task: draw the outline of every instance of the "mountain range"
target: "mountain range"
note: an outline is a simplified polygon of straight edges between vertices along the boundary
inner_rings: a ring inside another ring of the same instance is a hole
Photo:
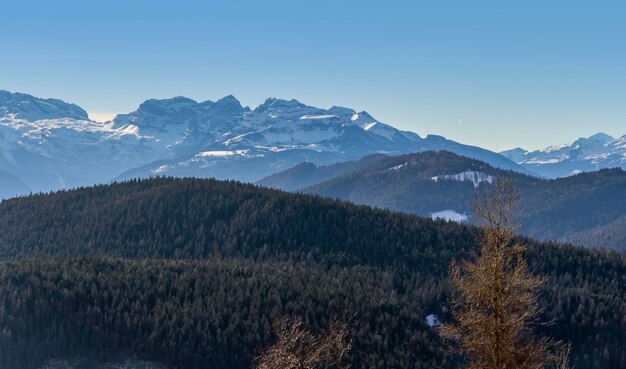
[[[90,120],[84,109],[57,99],[42,99],[25,94],[0,91],[0,171],[11,183],[0,187],[0,199],[22,193],[47,191],[125,179],[160,175],[206,177],[254,181],[306,161],[318,164],[329,164],[349,160],[355,160],[374,153],[397,154],[430,150],[447,150],[487,162],[496,167],[530,173],[527,169],[499,154],[481,148],[465,145],[432,134],[424,138],[412,132],[399,130],[377,120],[367,113],[337,106],[327,109],[311,107],[294,100],[268,99],[253,110],[242,106],[236,98],[228,96],[216,101],[199,102],[183,97],[160,100],[147,100],[131,113],[117,115],[112,121],[100,123]]]
[[[623,226],[626,221],[626,172],[620,169],[606,169],[553,180],[549,180],[497,168],[477,160],[442,151],[407,154],[391,157],[384,155],[369,156],[361,160],[324,166],[305,163],[268,177],[256,183],[264,186],[346,200],[359,204],[405,212],[418,215],[472,223],[472,202],[475,192],[498,178],[507,178],[515,184],[520,193],[518,219],[521,233],[542,240],[556,240],[590,246],[626,250],[626,230]]]
[[[605,168],[615,168],[620,167],[626,170],[626,134],[618,139],[603,133],[599,133],[587,138],[581,138],[570,144],[551,146],[543,150],[529,151],[519,148],[505,151],[500,153],[531,171],[547,178],[565,177],[581,173],[594,171]]]

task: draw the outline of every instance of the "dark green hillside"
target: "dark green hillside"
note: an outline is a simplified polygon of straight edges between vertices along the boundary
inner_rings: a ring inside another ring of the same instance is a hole
[[[463,214],[470,214],[472,197],[475,188],[471,182],[453,181],[431,181],[433,177],[441,175],[451,175],[467,171],[481,172],[491,175],[502,173],[518,178],[526,177],[515,172],[505,172],[491,167],[485,163],[447,152],[431,152],[390,157],[362,170],[347,174],[302,190],[303,192],[347,200],[356,203],[426,216],[434,212],[451,209]]]
[[[470,172],[479,173],[493,177],[507,177],[514,181],[519,189],[521,198],[519,215],[522,233],[531,237],[543,240],[555,240],[605,248],[626,250],[626,228],[605,228],[605,226],[626,216],[626,172],[620,169],[607,169],[554,180],[545,180],[491,167],[485,163],[444,151],[440,152],[428,152],[391,157],[373,163],[368,166],[303,189],[302,192],[346,200],[356,203],[425,216],[445,210],[453,210],[461,214],[470,215],[475,186],[473,182],[447,179],[434,182],[431,178]],[[281,173],[274,175],[274,180],[278,183]],[[479,186],[484,186],[487,182],[483,181]],[[611,233],[605,238],[603,233]]]
[[[108,255],[137,258],[177,258],[240,257],[256,259],[276,258],[281,260],[310,259],[344,265],[362,264],[415,266],[432,264],[427,251],[433,248],[445,249],[449,257],[469,248],[472,243],[472,235],[468,228],[397,213],[316,197],[286,193],[233,182],[195,179],[153,179],[61,192],[47,196],[37,196],[14,199],[0,204],[0,258],[8,259],[38,255]],[[446,265],[437,272],[447,270]]]
[[[354,329],[355,349],[349,360],[356,367],[376,367],[384,361],[388,368],[426,368],[449,367],[454,358],[447,358],[434,331],[426,325],[424,318],[440,298],[443,281],[432,279],[399,279],[397,274],[367,267],[325,268],[309,263],[257,263],[250,261],[193,261],[90,259],[80,258],[2,264],[0,268],[0,301],[8,308],[0,316],[0,323],[5,333],[0,336],[0,366],[5,369],[35,367],[48,357],[85,355],[102,360],[131,351],[178,368],[249,368],[254,355],[271,340],[271,323],[282,314],[296,314],[303,317],[314,331],[326,327],[330,313],[339,313],[343,303],[352,306],[361,323]]]
[[[601,248],[607,245],[626,245],[626,215],[614,221],[603,226],[601,226],[577,233],[571,235],[566,238],[566,241]]]
[[[583,239],[575,236],[579,232],[596,230],[626,215],[626,172],[620,169],[604,169],[596,172],[584,173],[570,177],[546,181],[529,181],[520,185],[522,199],[521,204],[522,231],[527,234],[542,239],[556,239],[584,244]],[[626,244],[620,243],[617,238],[602,245],[594,246],[626,250]],[[626,227],[622,234],[626,238]]]
[[[355,368],[454,368],[459,361],[445,352],[442,342],[424,320],[431,313],[446,317],[442,310],[450,293],[446,276],[451,259],[468,257],[472,252],[474,230],[465,226],[386,211],[306,195],[285,193],[232,182],[190,179],[152,179],[16,199],[0,203],[0,256],[9,261],[0,262],[0,368],[32,369],[47,359],[81,356],[105,360],[131,353],[183,369],[218,368],[249,369],[252,355],[271,340],[270,321],[283,313],[303,315],[313,331],[324,328],[329,316],[346,303],[361,321],[354,331],[355,347],[349,359]],[[545,308],[545,318],[557,324],[539,329],[573,344],[573,363],[580,368],[626,368],[626,255],[531,242],[528,258],[533,270],[549,277],[539,300]]]

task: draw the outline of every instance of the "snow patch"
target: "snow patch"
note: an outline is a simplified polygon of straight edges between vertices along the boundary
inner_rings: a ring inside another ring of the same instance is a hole
[[[444,175],[432,177],[431,180],[435,182],[442,181],[471,181],[476,189],[481,183],[485,182],[490,184],[493,183],[494,177],[483,172],[471,171],[464,172],[452,175]]]
[[[305,115],[301,117],[300,116],[300,120],[307,120],[320,119],[324,119],[337,118],[337,115],[330,115],[326,114],[328,115]]]
[[[153,174],[159,174],[167,172],[169,170],[170,166],[167,165],[163,165],[151,170],[152,175]]]
[[[433,213],[430,215],[433,220],[442,219],[447,221],[462,222],[467,221],[468,217],[468,216],[459,213],[453,210],[446,210],[442,211]]]
[[[525,164],[533,164],[540,165],[551,164],[555,164],[567,159],[569,158],[567,157],[563,158],[551,159],[538,159],[540,158],[533,159],[523,162]]]
[[[436,327],[441,325],[440,320],[439,322],[438,316],[434,314],[429,314],[431,315],[426,316],[425,320],[427,325],[432,328]]]
[[[372,123],[368,123],[364,125],[363,124],[363,129],[367,131],[368,131],[372,128],[378,123],[376,122],[370,122]]]
[[[229,156],[238,155],[242,156],[247,154],[250,150],[236,150],[228,151],[224,150],[222,151],[206,151],[198,153],[194,156],[201,157],[225,157]]]
[[[540,152],[549,153],[562,150],[570,146],[569,144],[565,143],[563,144],[550,146],[543,150],[539,150]]]
[[[391,167],[385,170],[388,171],[396,171],[400,169],[408,164],[406,161],[405,163]]]

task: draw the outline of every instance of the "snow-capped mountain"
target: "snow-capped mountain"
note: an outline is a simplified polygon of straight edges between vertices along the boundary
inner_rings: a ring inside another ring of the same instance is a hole
[[[429,150],[446,150],[488,162],[497,167],[528,172],[523,167],[496,153],[476,147],[459,144],[439,136],[421,137],[414,133],[399,130],[380,122],[367,113],[341,107],[323,109],[305,105],[295,100],[268,99],[253,110],[242,106],[234,96],[227,96],[217,101],[198,102],[184,97],[146,101],[133,112],[116,116],[111,122],[93,122],[82,108],[56,99],[41,99],[25,94],[0,91],[0,174],[11,175],[13,187],[35,192],[106,182],[117,179],[163,175],[226,178],[247,181],[254,181],[306,161],[317,164],[327,164],[356,159],[375,153],[396,154]]]
[[[80,120],[88,120],[87,112],[75,104],[70,104],[58,99],[43,99],[22,93],[13,93],[6,91],[0,90],[0,116],[8,118],[8,117],[30,121],[35,121],[45,119],[53,119],[68,118]]]
[[[113,123],[98,123],[89,120],[86,112],[77,106],[53,99],[40,99],[24,94],[13,94],[0,90],[0,161],[0,175],[8,178],[9,173],[12,178],[13,188],[24,188],[24,191],[6,191],[4,187],[0,194],[0,198],[19,193],[36,192],[96,183],[108,181],[122,170],[131,168],[145,163],[147,157],[154,154],[153,149],[145,143],[151,140],[142,137],[134,127],[115,127]]]
[[[399,130],[378,121],[366,112],[357,112],[351,109],[337,106],[327,109],[313,107],[294,100],[285,100],[270,98],[253,110],[242,106],[234,97],[229,96],[216,102],[205,102],[197,103],[192,100],[180,98],[150,102],[148,111],[145,103],[135,112],[115,118],[116,127],[131,124],[139,127],[141,132],[165,142],[170,158],[156,161],[124,173],[118,179],[159,175],[230,178],[246,181],[256,181],[268,175],[305,162],[325,165],[342,161],[358,159],[364,156],[377,153],[395,154],[429,150],[448,150],[492,163],[495,166],[507,169],[529,172],[502,156],[481,148],[463,145],[439,136],[430,136],[423,138],[414,133]],[[184,121],[171,114],[172,106],[184,113]]]
[[[626,134],[618,139],[603,133],[599,133],[587,138],[580,138],[573,143],[554,146],[532,152],[519,148],[501,152],[504,156],[534,172],[548,178],[564,177],[584,172],[594,171],[605,168],[613,168],[620,167],[626,170]]]

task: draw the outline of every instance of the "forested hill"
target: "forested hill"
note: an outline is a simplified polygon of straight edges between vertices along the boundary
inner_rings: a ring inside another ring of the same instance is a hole
[[[356,203],[425,216],[455,214],[457,218],[471,220],[473,195],[477,187],[488,185],[496,178],[507,178],[515,182],[520,192],[519,215],[522,234],[541,240],[555,240],[587,246],[625,250],[626,228],[620,226],[626,216],[626,172],[620,169],[608,169],[552,180],[546,180],[492,167],[486,163],[444,151],[436,152],[431,151],[391,157],[380,157],[359,162],[350,162],[327,167],[299,166],[272,176],[258,183],[283,189],[290,190],[301,182],[293,180],[304,174],[307,183],[318,183],[298,190],[307,193],[346,200]],[[327,178],[334,173],[334,178]]]
[[[378,266],[402,264],[410,266],[425,263],[425,251],[435,247],[456,255],[465,252],[472,243],[472,235],[469,228],[412,216],[313,196],[287,193],[234,182],[196,179],[167,179],[163,178],[128,182],[14,199],[0,203],[0,258],[8,259],[41,255],[101,255],[137,258],[206,258],[215,256],[289,260],[298,259],[328,260],[342,265],[371,264]]]
[[[468,257],[472,252],[475,230],[459,224],[443,222],[306,195],[285,193],[237,183],[209,180],[165,178],[121,183],[14,199],[0,203],[0,258],[7,260],[0,264],[0,367],[8,369],[40,368],[46,360],[82,357],[104,360],[130,354],[181,369],[249,369],[254,355],[272,339],[271,322],[282,314],[302,316],[313,331],[325,328],[329,317],[347,304],[360,322],[353,328],[354,349],[347,359],[354,368],[456,368],[460,358],[451,355],[425,319],[431,313],[447,319],[446,307],[450,291],[446,275],[451,259]],[[573,343],[572,362],[577,368],[626,368],[626,255],[529,241],[528,259],[533,270],[548,277],[539,301],[545,308],[545,319],[556,323],[538,330]]]

